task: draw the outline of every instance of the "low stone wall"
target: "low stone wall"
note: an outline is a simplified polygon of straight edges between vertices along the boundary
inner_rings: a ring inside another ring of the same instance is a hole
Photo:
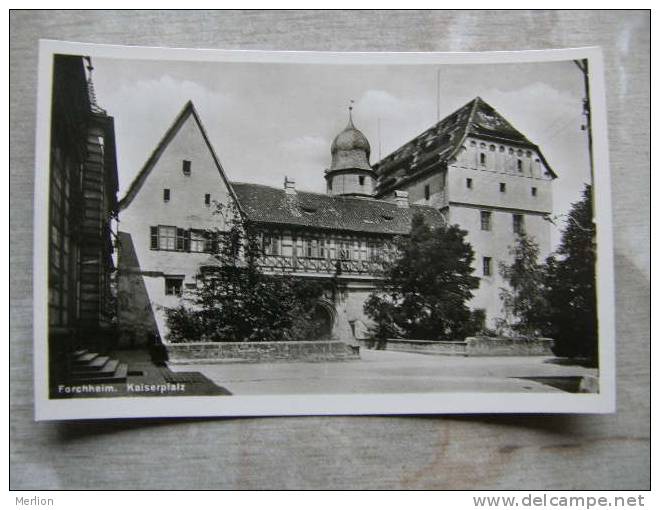
[[[553,356],[552,348],[554,341],[548,338],[528,338],[490,337],[466,337],[468,355],[473,356]]]
[[[387,339],[386,350],[391,350],[403,352],[412,352],[432,354],[457,355],[467,355],[467,342],[434,341],[420,340],[392,339]]]
[[[552,356],[553,339],[544,338],[535,338],[531,339],[521,338],[493,337],[469,337],[462,341],[452,342],[448,341],[409,340],[403,339],[388,339],[386,349],[403,352],[414,352],[426,354],[455,355],[464,356]]]
[[[304,361],[304,362],[353,360],[360,358],[358,350],[340,341],[292,341],[290,342],[210,342],[168,343],[164,345],[168,355],[168,364],[238,363],[279,362]]]

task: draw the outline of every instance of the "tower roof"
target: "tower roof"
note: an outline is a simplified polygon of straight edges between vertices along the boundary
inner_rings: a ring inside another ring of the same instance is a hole
[[[355,127],[352,117],[352,105],[349,109],[349,120],[346,128],[337,135],[333,141],[331,147],[332,163],[329,171],[344,170],[350,170],[354,169],[371,171],[372,169],[369,163],[370,151],[370,145],[365,135]]]

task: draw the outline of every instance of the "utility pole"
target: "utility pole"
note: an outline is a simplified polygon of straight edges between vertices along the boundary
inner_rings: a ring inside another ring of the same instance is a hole
[[[592,187],[594,182],[593,146],[592,133],[591,116],[590,95],[588,59],[583,59],[581,60],[574,60],[575,65],[579,68],[583,75],[584,80],[585,96],[583,100],[583,113],[586,118],[586,127],[588,138],[588,145],[591,180]]]
[[[381,151],[382,144],[381,143],[381,119],[379,116],[377,120],[378,136],[378,160],[379,162],[382,158]]]
[[[440,67],[439,69],[438,67],[436,79],[437,78],[436,86],[437,84],[437,95],[436,99],[437,107],[437,122],[441,121],[440,120]]]

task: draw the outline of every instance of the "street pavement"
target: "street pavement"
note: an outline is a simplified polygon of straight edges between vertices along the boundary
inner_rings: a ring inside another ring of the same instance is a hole
[[[508,392],[541,393],[561,392],[562,384],[542,384],[539,380],[546,382],[580,378],[584,376],[597,376],[597,370],[574,365],[557,364],[555,358],[541,357],[474,357],[446,356],[361,349],[361,360],[326,362],[234,363],[173,365],[169,368],[174,372],[199,372],[235,395],[312,394],[468,392]]]

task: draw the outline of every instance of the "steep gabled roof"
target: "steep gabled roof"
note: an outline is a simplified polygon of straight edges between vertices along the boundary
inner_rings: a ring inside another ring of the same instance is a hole
[[[143,167],[134,179],[124,197],[120,200],[119,205],[120,211],[128,207],[141,188],[148,176],[168,145],[173,139],[191,115],[194,119],[211,154],[220,176],[235,201],[236,196],[226,176],[221,164],[209,139],[205,129],[197,112],[191,100],[189,100],[184,106],[145,163]]]
[[[478,96],[372,166],[378,175],[377,196],[391,191],[429,171],[436,169],[455,157],[468,135],[499,142],[520,145],[536,150],[553,177],[556,177],[538,147],[528,139],[491,106]],[[401,175],[401,168],[406,168],[405,174]]]
[[[286,194],[283,189],[258,184],[231,182],[237,195],[244,213],[249,220],[262,224],[365,233],[398,235],[396,234],[409,234],[413,215],[419,211],[431,226],[444,226],[444,219],[439,211],[429,206],[411,205],[407,208],[399,207],[394,203],[374,199],[326,195],[326,194],[298,191],[293,195]]]

